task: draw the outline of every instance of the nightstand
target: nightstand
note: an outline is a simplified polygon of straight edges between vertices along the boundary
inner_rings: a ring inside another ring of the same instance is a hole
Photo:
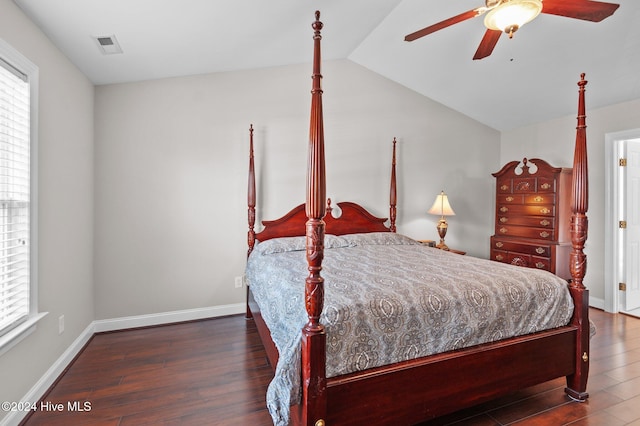
[[[461,255],[465,255],[466,253],[467,252],[453,249],[449,249],[448,251]]]
[[[421,244],[436,248],[436,242],[433,240],[418,240]],[[467,252],[453,249],[448,249],[447,251],[461,255],[465,255],[466,253]]]

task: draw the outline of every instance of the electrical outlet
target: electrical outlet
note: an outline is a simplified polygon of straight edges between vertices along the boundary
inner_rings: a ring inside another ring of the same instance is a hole
[[[59,334],[61,334],[64,332],[65,324],[65,320],[64,315],[61,315],[59,318],[58,324],[59,326]]]
[[[241,288],[243,285],[243,280],[244,282],[243,276],[239,276],[235,277],[235,288]]]

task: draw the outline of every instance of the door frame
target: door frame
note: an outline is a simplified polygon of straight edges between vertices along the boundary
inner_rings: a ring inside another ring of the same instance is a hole
[[[605,233],[604,286],[605,293],[604,308],[606,312],[616,313],[620,311],[620,305],[621,297],[618,285],[622,280],[624,268],[624,260],[622,256],[624,252],[624,243],[618,223],[624,213],[624,174],[618,163],[618,159],[624,156],[625,140],[640,138],[640,128],[629,130],[605,134],[605,206],[611,206],[611,209],[605,207],[605,218],[604,229]]]

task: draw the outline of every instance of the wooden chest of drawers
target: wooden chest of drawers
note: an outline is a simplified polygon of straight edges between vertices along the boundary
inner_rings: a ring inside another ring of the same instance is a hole
[[[571,180],[572,168],[554,168],[542,159],[521,160],[508,163],[499,171],[492,174],[496,179],[496,200],[495,233],[491,238],[491,259],[520,266],[542,269],[550,271],[566,279],[570,278],[569,268],[570,238],[569,232],[571,207],[570,202]]]

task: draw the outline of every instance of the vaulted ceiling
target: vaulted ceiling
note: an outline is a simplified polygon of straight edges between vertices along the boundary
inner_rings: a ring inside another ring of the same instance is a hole
[[[579,75],[585,71],[588,80],[587,107],[595,108],[640,98],[640,0],[607,0],[621,5],[614,15],[599,23],[595,23],[544,14],[521,28],[511,40],[504,34],[490,57],[476,61],[471,60],[485,30],[482,17],[470,19],[412,42],[404,42],[404,35],[484,4],[482,0],[190,0],[14,0],[66,55],[96,85],[311,62],[311,27],[315,10],[320,10],[323,23],[323,59],[348,59],[498,130],[506,130],[575,113]],[[106,55],[101,52],[95,36],[116,36],[123,53]]]

